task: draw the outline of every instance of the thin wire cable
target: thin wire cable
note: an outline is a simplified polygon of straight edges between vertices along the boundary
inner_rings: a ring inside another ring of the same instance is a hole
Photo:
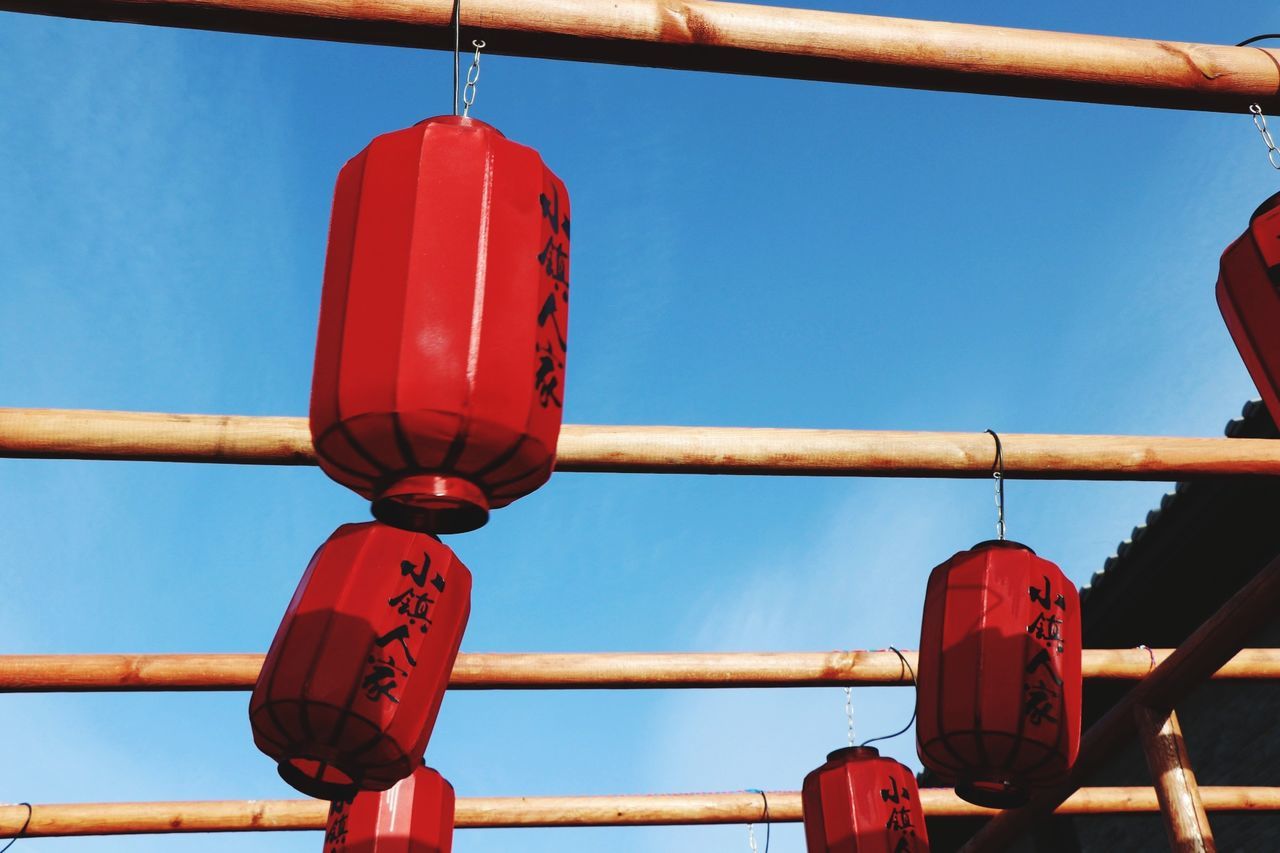
[[[1006,531],[1005,516],[1004,469],[1001,440],[996,432],[990,428],[985,431],[992,435],[996,445],[995,459],[993,465],[993,478],[995,482],[995,499],[998,512],[997,525],[998,540],[1004,540]]]
[[[891,739],[901,735],[908,731],[916,721],[917,711],[914,701],[913,708],[911,716],[908,722],[903,728],[891,734],[873,738],[863,742],[860,746],[865,747],[872,743],[885,740]],[[899,658],[906,671],[910,675],[913,688],[916,687],[916,677],[913,669],[901,651],[895,647],[891,646],[888,648],[893,651]]]
[[[1280,34],[1262,34],[1250,38],[1236,44],[1235,46],[1240,47],[1247,46],[1255,42],[1268,39],[1276,39],[1280,38]]]
[[[24,837],[27,830],[33,814],[31,803],[23,802],[18,804],[27,807],[27,816],[19,832],[2,848],[0,848],[0,853],[6,851],[18,840]]]
[[[1154,650],[1149,646],[1145,644],[1139,644],[1136,648],[1147,650],[1150,659],[1149,674],[1156,666],[1156,662]]]
[[[452,11],[452,26],[454,39],[453,50],[453,89],[452,114],[456,117],[459,113],[458,103],[459,93],[460,49],[460,10],[461,0],[454,0]]]
[[[764,804],[763,808],[762,821],[766,827],[766,838],[765,842],[764,853],[768,853],[770,845],[771,835],[771,824],[769,812],[769,806],[766,792],[761,789],[745,789],[750,793],[756,793],[761,795]],[[757,849],[755,840],[753,824],[748,823],[749,839],[751,850],[755,853]]]

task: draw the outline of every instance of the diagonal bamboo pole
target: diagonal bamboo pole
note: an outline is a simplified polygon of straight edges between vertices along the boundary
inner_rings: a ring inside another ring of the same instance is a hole
[[[610,689],[868,686],[910,685],[910,677],[894,651],[841,651],[837,652],[721,653],[464,653],[458,656],[449,685],[452,690],[535,689]],[[264,657],[258,654],[101,654],[93,655],[0,655],[0,692],[109,691],[240,691],[252,689]],[[1083,674],[1088,679],[1136,680],[1147,676],[1151,659],[1146,649],[1090,649],[1083,652]],[[1280,679],[1280,649],[1244,649],[1212,676],[1223,679]],[[1169,656],[1171,649],[1150,650],[1157,662]],[[903,656],[915,668],[916,652],[906,651]]]
[[[565,425],[558,446],[557,471],[568,472],[809,475],[816,476],[990,477],[995,445],[986,433]],[[316,464],[306,418],[195,415],[78,410],[0,409],[0,457],[59,458],[291,465]],[[1182,480],[1221,475],[1280,475],[1280,442],[1262,439],[1185,438],[1122,436],[1001,434],[1005,475],[1020,478],[1112,480]]]
[[[751,792],[720,793],[602,796],[524,797],[464,797],[457,800],[456,827],[477,828],[696,825],[763,821],[763,797]],[[42,837],[168,833],[317,830],[324,826],[328,805],[320,800],[289,800],[103,803],[33,805],[26,837]],[[1151,787],[1080,789],[1057,810],[1061,814],[1129,814],[1158,812],[1159,803]],[[1212,811],[1280,811],[1280,788],[1203,787],[1204,806]],[[994,813],[961,800],[949,789],[926,788],[920,791],[921,806],[929,819],[980,816]],[[799,792],[777,791],[766,794],[771,822],[799,822],[802,818]],[[18,833],[28,815],[25,805],[0,805],[0,839]]]
[[[1216,853],[1216,847],[1197,781],[1191,766],[1176,713],[1172,711],[1161,713],[1139,706],[1134,709],[1139,739],[1150,771],[1173,853]]]
[[[515,55],[1040,98],[1239,112],[1255,101],[1272,112],[1280,86],[1275,55],[1267,50],[936,22],[700,0],[468,0],[461,9],[466,38],[484,38],[490,52]],[[328,0],[0,0],[0,9],[66,17],[442,49],[449,47],[450,0],[365,0],[359,3]]]
[[[1040,793],[1025,807],[1000,813],[990,821],[961,849],[961,853],[990,853],[1007,849],[1038,819],[1048,814],[1082,785],[1089,775],[1101,767],[1135,732],[1135,708],[1144,707],[1154,712],[1171,713],[1175,704],[1236,654],[1251,633],[1271,619],[1280,603],[1280,557],[1276,557],[1130,691],[1083,735],[1076,763],[1066,783]]]

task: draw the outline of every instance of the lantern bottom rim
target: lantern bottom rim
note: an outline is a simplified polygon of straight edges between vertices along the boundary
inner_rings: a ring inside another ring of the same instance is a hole
[[[1025,780],[996,771],[963,773],[958,779],[955,790],[960,798],[972,804],[989,808],[1002,809],[1015,808],[1026,804],[1030,797],[1030,788]]]
[[[354,780],[334,766],[315,759],[291,758],[277,764],[277,772],[283,780],[298,791],[314,798],[331,801],[342,800],[351,800],[360,789]],[[305,765],[317,765],[312,772],[304,768]],[[316,772],[335,778],[317,778]]]
[[[371,507],[374,518],[391,526],[416,532],[446,534],[467,532],[483,526],[488,520],[490,508],[489,502],[483,490],[469,480],[455,475],[437,474],[416,474],[399,480],[377,493],[374,498]]]

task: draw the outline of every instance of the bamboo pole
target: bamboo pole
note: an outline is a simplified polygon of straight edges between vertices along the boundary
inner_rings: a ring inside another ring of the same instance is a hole
[[[456,827],[479,828],[693,825],[756,822],[763,821],[763,798],[755,792],[689,794],[539,797],[462,797],[456,803]],[[323,827],[329,804],[318,800],[285,800],[107,803],[33,805],[26,837],[212,832],[317,830]],[[1151,787],[1112,788],[1100,787],[1079,790],[1058,809],[1059,815],[1156,813],[1160,806]],[[1214,812],[1280,811],[1280,787],[1203,787],[1204,806]],[[920,791],[921,806],[928,818],[976,817],[994,812],[965,802],[948,789],[927,788]],[[768,792],[769,819],[774,822],[799,822],[802,818],[799,792]],[[0,805],[0,839],[16,835],[27,816],[26,806]]]
[[[564,426],[558,445],[557,471],[570,472],[847,476],[990,477],[994,458],[994,444],[990,434],[927,432],[645,426]],[[12,457],[294,465],[316,464],[305,418],[197,415],[78,410],[0,409],[0,456]],[[1018,478],[1106,480],[1181,480],[1220,475],[1280,475],[1280,442],[1262,439],[1187,438],[1124,436],[1001,434],[1005,475]]]
[[[961,848],[961,853],[989,853],[1008,849],[1036,820],[1048,814],[1082,785],[1091,774],[1103,766],[1136,730],[1135,709],[1142,706],[1156,712],[1171,712],[1176,703],[1237,654],[1248,636],[1271,619],[1280,601],[1280,557],[1276,557],[1107,712],[1083,736],[1075,764],[1066,783],[1037,794],[1027,806],[998,814]]]
[[[461,9],[466,38],[484,38],[491,53],[1013,96],[1244,113],[1256,101],[1271,113],[1280,85],[1275,53],[1261,49],[1027,30],[699,0],[468,0]],[[327,0],[0,0],[0,9],[46,15],[285,36],[445,49],[450,46],[451,0],[364,0],[358,3]]]
[[[449,686],[453,690],[537,689],[608,689],[886,686],[910,684],[910,676],[894,651],[830,651],[826,652],[630,653],[463,653],[458,657]],[[257,654],[95,654],[91,655],[0,655],[0,692],[173,691],[241,691],[252,689],[264,657]],[[1152,653],[1158,663],[1172,653],[1167,649],[1090,649],[1083,652],[1083,675],[1088,679],[1137,680],[1149,674]],[[1212,675],[1215,679],[1280,679],[1280,649],[1244,649]],[[916,652],[907,651],[903,654],[913,669],[916,665]]]
[[[1139,739],[1148,765],[1173,853],[1216,853],[1216,847],[1197,781],[1191,766],[1176,713],[1155,712],[1139,705],[1134,710]]]

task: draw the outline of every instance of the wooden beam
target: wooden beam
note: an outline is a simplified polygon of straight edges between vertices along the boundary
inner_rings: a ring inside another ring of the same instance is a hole
[[[868,686],[909,685],[911,678],[893,651],[841,651],[837,652],[619,653],[463,653],[458,657],[449,685],[452,690],[710,688]],[[98,654],[90,655],[0,655],[0,692],[175,691],[244,691],[252,689],[264,657],[258,654]],[[1090,649],[1083,652],[1083,674],[1088,679],[1136,680],[1148,675],[1150,656],[1146,649]],[[1212,676],[1224,679],[1280,679],[1280,649],[1244,649]],[[904,655],[914,669],[917,653],[907,650]],[[1172,650],[1152,650],[1158,663]]]
[[[1152,776],[1161,811],[1173,853],[1217,853],[1212,832],[1175,712],[1155,712],[1139,705],[1134,710],[1139,740]]]
[[[559,440],[557,471],[568,472],[921,477],[990,477],[994,456],[994,440],[985,433],[566,425]],[[299,465],[316,464],[305,418],[196,415],[74,410],[0,409],[0,457]],[[1188,438],[1001,433],[1006,476],[1013,478],[1101,480],[1182,480],[1221,475],[1280,475],[1280,442],[1263,439]]]
[[[1142,706],[1157,712],[1171,712],[1175,704],[1238,653],[1248,636],[1271,619],[1280,603],[1280,557],[1276,557],[1107,712],[1083,736],[1076,762],[1065,784],[1038,793],[1027,806],[997,814],[961,849],[961,853],[991,853],[1006,850],[1037,820],[1052,812],[1112,757],[1136,731],[1135,708]]]
[[[1000,95],[1244,113],[1253,101],[1273,112],[1280,86],[1276,53],[1259,49],[925,21],[702,0],[469,0],[461,6],[465,39],[485,38],[490,53]],[[45,15],[272,35],[443,49],[450,47],[451,0],[105,0],[0,0],[1,9]]]
[[[691,794],[535,797],[464,797],[457,800],[456,827],[479,828],[689,825],[759,822],[763,819],[763,802],[760,794],[745,792]],[[34,805],[26,837],[212,832],[317,830],[323,827],[329,804],[315,800],[222,801],[106,803]],[[1058,808],[1059,814],[1126,814],[1158,812],[1157,794],[1150,788],[1083,788]],[[1280,810],[1280,788],[1211,787],[1202,789],[1204,804],[1209,810],[1239,812]],[[994,813],[961,800],[949,789],[926,788],[920,791],[921,807],[928,818],[975,817]],[[799,792],[778,791],[767,793],[770,821],[782,823],[802,820]],[[0,805],[0,839],[15,835],[28,815],[24,805]]]

